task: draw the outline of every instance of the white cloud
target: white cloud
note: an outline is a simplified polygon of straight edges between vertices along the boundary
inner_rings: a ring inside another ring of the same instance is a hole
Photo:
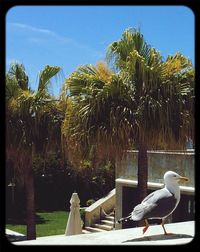
[[[45,39],[43,35],[47,36],[49,40],[50,37],[57,41],[63,44],[70,43],[74,44],[76,46],[80,46],[77,42],[72,39],[62,36],[61,36],[53,31],[52,30],[35,27],[33,27],[33,26],[21,23],[11,22],[13,23],[8,23],[8,27],[10,24],[10,27],[14,28],[15,30],[20,31],[20,30],[26,32],[27,36],[29,36],[28,40],[32,42],[36,42],[37,44],[40,40],[43,41]],[[40,37],[36,37],[37,33]],[[34,33],[36,34],[33,34]]]
[[[47,35],[49,39],[49,37],[51,37],[55,39],[59,42],[64,43],[71,43],[78,47],[82,48],[82,45],[73,40],[73,39],[62,36],[61,36],[53,31],[48,29],[44,29],[31,26],[26,24],[18,23],[9,23],[11,26],[12,27],[16,29],[25,31],[29,35],[31,31],[31,36],[33,36],[33,32],[42,35]],[[34,41],[38,42],[40,38],[41,40],[41,37],[39,37],[37,41],[35,37],[34,38],[32,41],[36,40]]]
[[[26,31],[38,32],[39,33],[53,35],[54,37],[55,33],[50,30],[46,29],[37,28],[26,24],[18,23],[14,22],[16,23],[10,23],[11,26],[17,28],[22,29]]]
[[[78,49],[84,50],[91,54],[95,55],[102,58],[103,56],[103,52],[96,50],[87,45],[81,43],[76,41],[76,40],[63,36],[61,36],[55,32],[51,30],[47,29],[40,28],[25,24],[21,23],[14,22],[6,24],[16,30],[16,28],[19,32],[20,30],[26,32],[28,37],[27,40],[28,41],[32,43],[38,44],[42,43],[41,44],[48,39],[48,43],[50,42],[49,39],[51,38],[53,39],[53,43],[58,43],[61,45],[65,45],[77,48]],[[41,36],[44,35],[46,36]]]

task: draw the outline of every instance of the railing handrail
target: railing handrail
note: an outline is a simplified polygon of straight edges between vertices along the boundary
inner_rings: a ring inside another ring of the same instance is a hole
[[[129,185],[135,187],[137,186],[138,182],[137,180],[132,180],[128,179],[118,178],[117,180],[116,178],[116,183],[123,185]],[[195,191],[195,188],[193,187],[184,186],[180,186],[180,190],[182,193],[190,195],[194,195]],[[149,182],[147,183],[148,189],[158,189],[163,187],[165,185],[162,183]]]
[[[99,207],[101,207],[101,205],[110,199],[115,193],[115,187],[113,190],[109,192],[109,194],[93,203],[93,204],[86,208],[85,211],[90,212]]]
[[[153,154],[167,154],[167,155],[171,154],[175,155],[173,154],[180,155],[195,155],[195,149],[188,149],[184,150],[147,150],[147,153],[150,154],[150,153]],[[128,150],[125,152],[130,153],[138,153],[138,150]]]
[[[88,227],[89,226],[95,221],[101,220],[100,219],[101,215],[102,211],[101,213],[102,207],[106,212],[111,210],[112,211],[115,206],[115,198],[116,190],[115,188],[111,191],[110,191],[108,195],[100,199],[95,202],[90,206],[85,209],[85,223]]]

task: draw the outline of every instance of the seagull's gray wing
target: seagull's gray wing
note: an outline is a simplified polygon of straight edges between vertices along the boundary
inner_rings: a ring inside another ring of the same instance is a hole
[[[173,194],[169,192],[166,188],[164,188],[153,192],[146,197],[141,203],[142,204],[137,205],[133,210],[131,219],[137,221],[144,219],[153,218],[162,218],[170,214],[174,209],[176,207],[177,201]]]

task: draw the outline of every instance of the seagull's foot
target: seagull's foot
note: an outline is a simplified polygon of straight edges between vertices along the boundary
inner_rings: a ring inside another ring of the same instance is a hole
[[[145,226],[143,229],[143,234],[146,232],[149,226]]]
[[[143,229],[143,234],[146,232],[149,226],[149,224],[146,218],[144,221],[145,223],[145,227]]]

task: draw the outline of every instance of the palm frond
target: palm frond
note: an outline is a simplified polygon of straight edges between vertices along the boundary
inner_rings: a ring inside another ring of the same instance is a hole
[[[44,70],[41,71],[39,75],[39,82],[38,89],[37,91],[38,95],[47,94],[48,88],[49,85],[52,78],[54,77],[60,72],[61,68],[56,66],[52,66],[46,65],[44,69]]]
[[[18,63],[14,62],[15,63],[12,63],[10,68],[7,74],[8,75],[12,78],[14,78],[16,81],[20,89],[21,88],[23,90],[27,90],[28,88],[28,84],[29,80],[25,70],[25,66],[24,68],[23,64]]]

